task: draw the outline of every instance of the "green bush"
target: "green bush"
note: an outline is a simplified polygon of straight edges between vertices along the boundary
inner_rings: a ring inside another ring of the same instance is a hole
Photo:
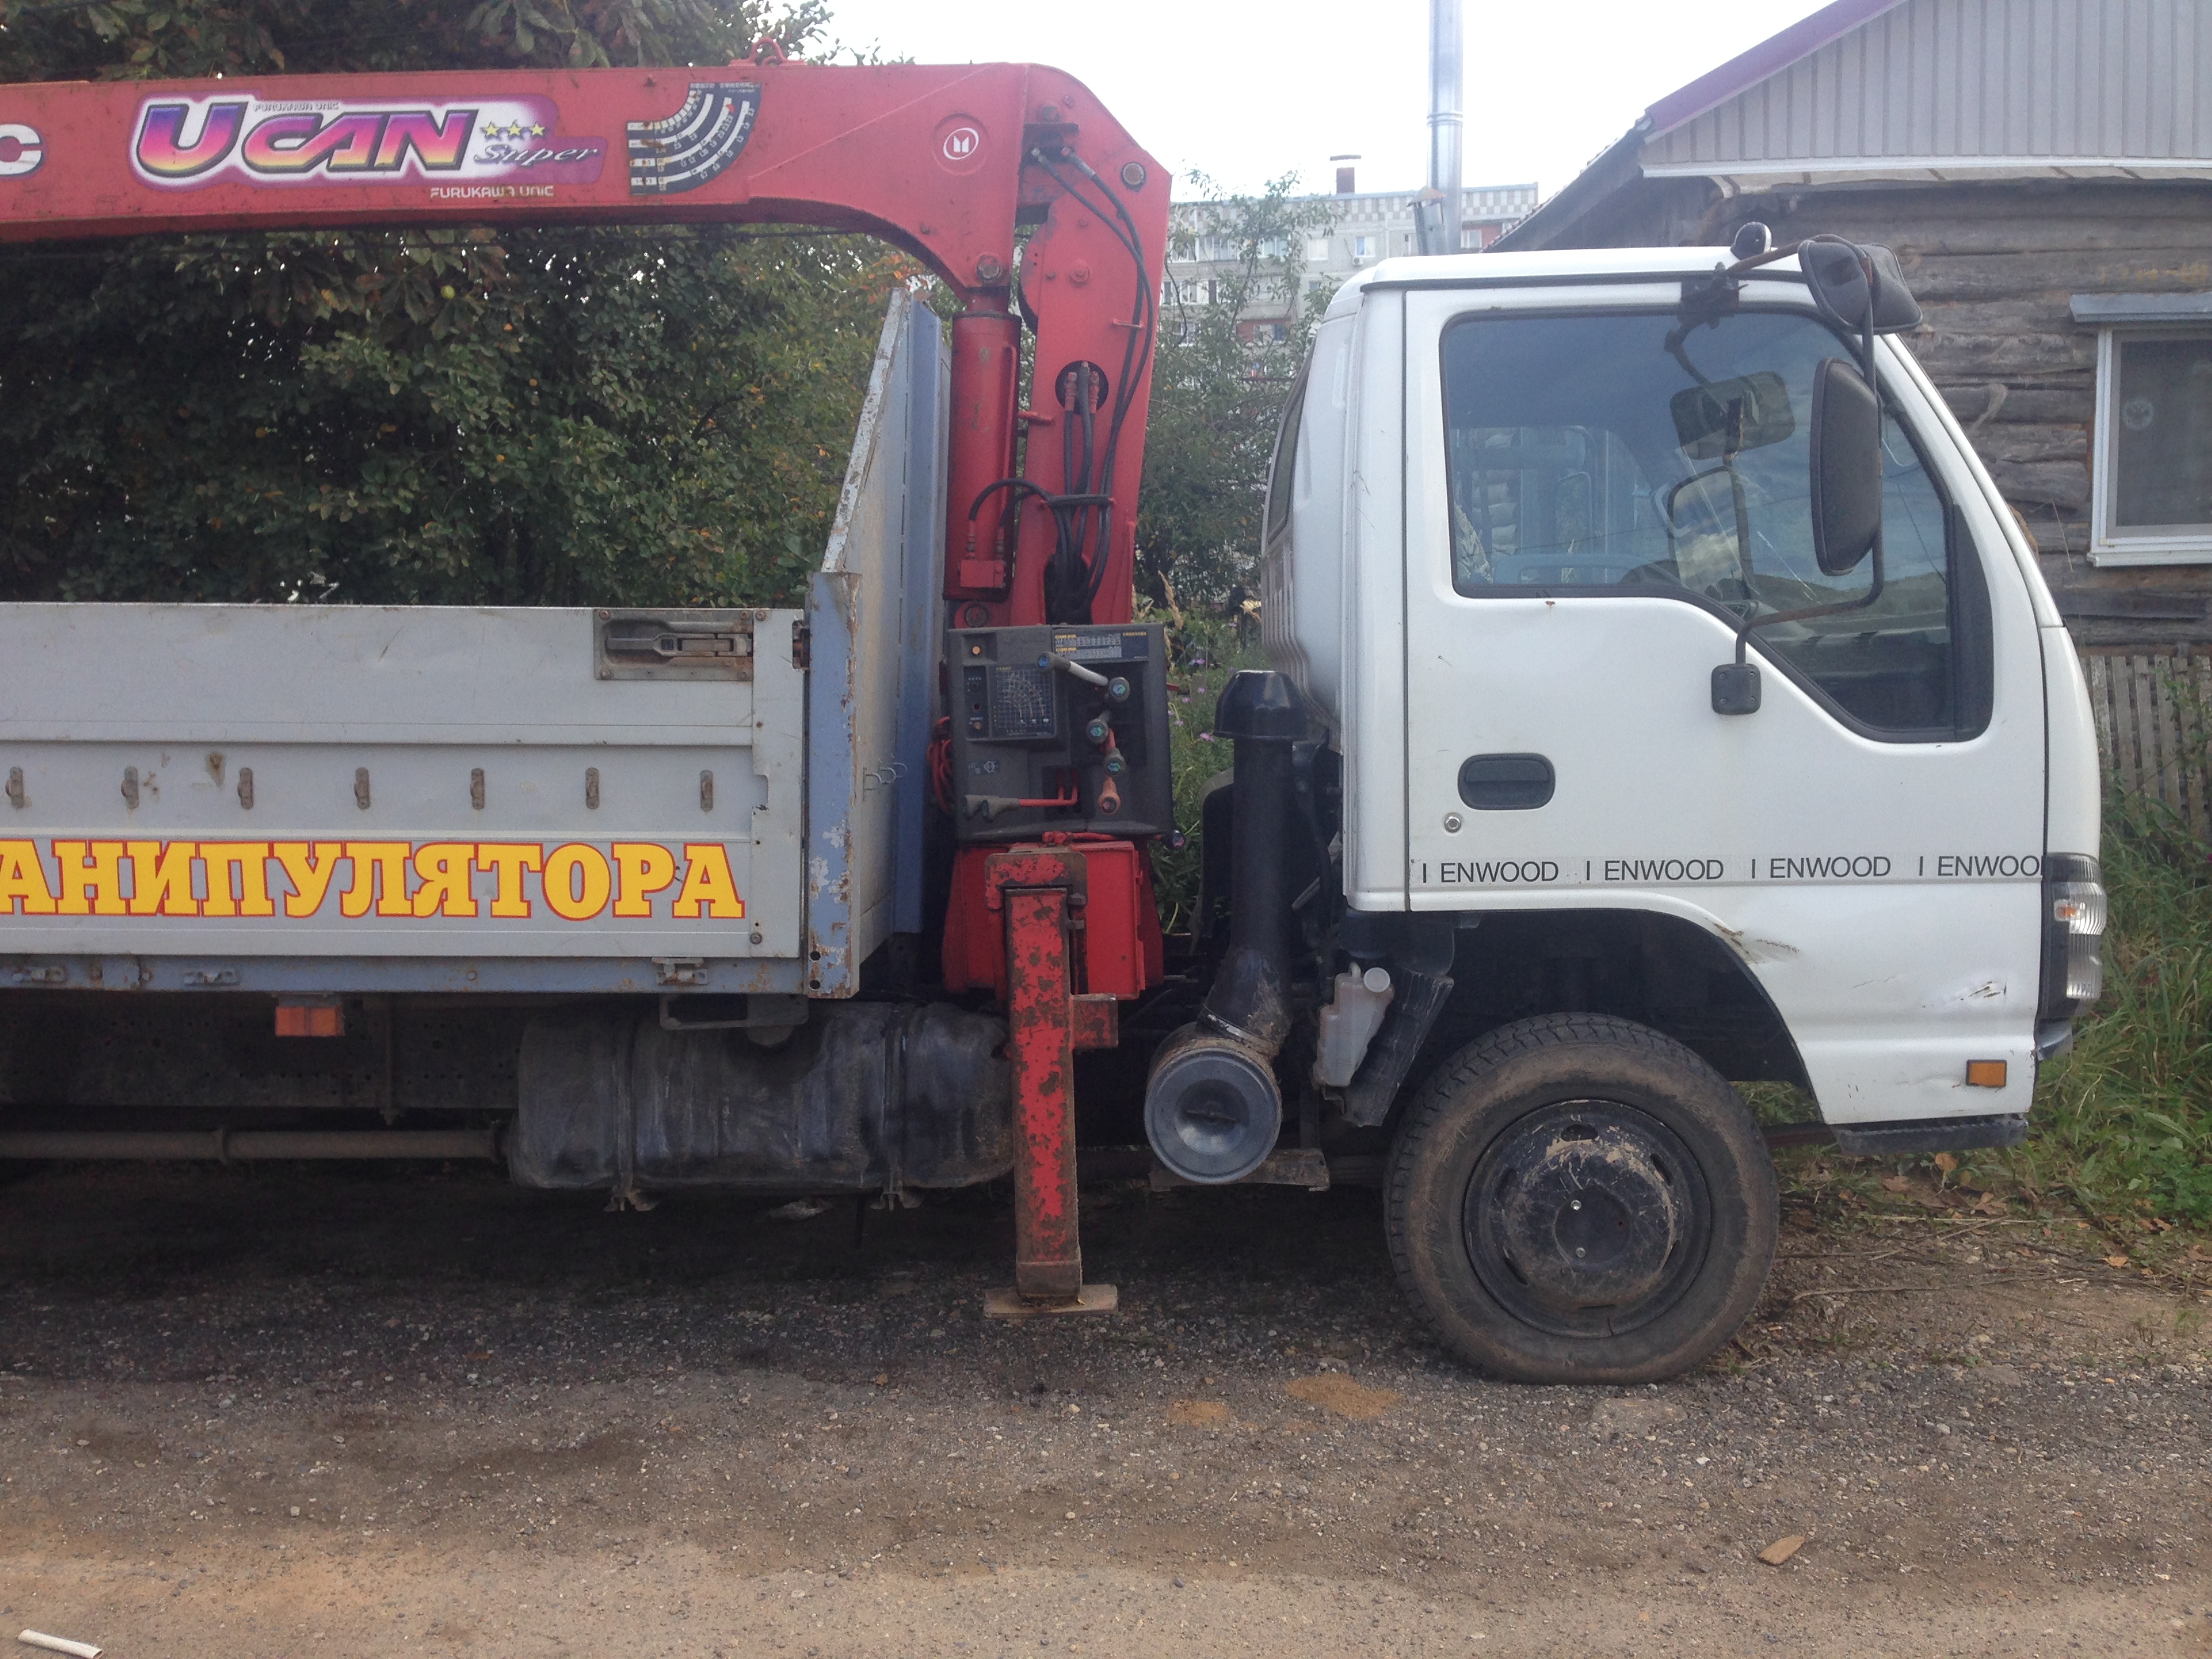
[[[919,272],[916,262],[866,239],[706,226],[447,227],[241,232],[0,247],[0,599],[477,604],[754,605],[799,592],[828,535],[887,293]],[[824,27],[817,0],[113,0],[97,5],[0,0],[0,82],[182,76],[727,63],[765,33],[795,52]]]
[[[1153,862],[1162,926],[1169,933],[1189,931],[1198,889],[1200,853],[1200,807],[1206,781],[1233,763],[1233,745],[1212,737],[1215,701],[1229,677],[1240,668],[1267,666],[1253,622],[1239,623],[1234,617],[1194,611],[1157,611],[1139,602],[1139,619],[1168,622],[1170,658],[1170,737],[1176,823],[1187,839],[1182,849],[1156,844]]]

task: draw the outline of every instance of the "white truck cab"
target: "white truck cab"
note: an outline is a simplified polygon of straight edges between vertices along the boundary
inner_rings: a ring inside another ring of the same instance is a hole
[[[1623,1267],[1657,1302],[1692,1231],[1764,1260],[1771,1249],[1772,1179],[1763,1158],[1698,1157],[1701,1125],[1571,1058],[1660,1044],[1729,1079],[1798,1084],[1847,1152],[1906,1152],[2017,1142],[2037,1075],[2100,984],[2099,775],[2088,702],[2075,655],[2022,534],[1957,422],[1899,337],[1919,316],[1887,252],[1825,240],[1778,256],[1758,248],[1571,252],[1384,261],[1335,295],[1284,421],[1267,501],[1264,618],[1270,659],[1297,685],[1340,774],[1339,943],[1356,969],[1370,957],[1429,1020],[1419,1041],[1386,1026],[1340,1100],[1351,1123],[1401,1116],[1391,1175],[1392,1235],[1402,1270],[1455,1347],[1495,1369],[1526,1375],[1646,1375],[1620,1298],[1588,1295],[1591,1241],[1561,1243],[1588,1208],[1605,1208],[1609,1246],[1665,1221]],[[1745,1273],[1650,1313],[1650,1353],[1725,1340],[1758,1290]],[[1603,1192],[1500,1220],[1516,1185],[1592,1182]],[[1485,1144],[1485,1110],[1549,1066],[1555,1087]],[[1442,1068],[1409,1105],[1373,1085],[1386,1062],[1418,1079]],[[1674,1316],[1710,1301],[1699,1336]]]

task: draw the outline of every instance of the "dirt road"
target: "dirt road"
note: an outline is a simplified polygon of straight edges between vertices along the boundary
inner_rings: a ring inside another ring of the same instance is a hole
[[[1794,1217],[1765,1307],[1737,1349],[1679,1385],[1585,1392],[1497,1385],[1465,1375],[1419,1338],[1389,1277],[1373,1194],[1087,1192],[1091,1273],[1122,1287],[1117,1317],[987,1324],[980,1293],[1005,1277],[1009,1220],[981,1195],[897,1213],[775,1220],[759,1200],[669,1199],[650,1214],[601,1214],[592,1200],[516,1193],[488,1172],[45,1169],[0,1187],[0,1623],[101,1642],[118,1659],[277,1655],[969,1655],[2212,1654],[2212,1388],[2200,1290],[2110,1267],[2067,1224],[1911,1215],[1821,1232]],[[1778,1567],[1754,1556],[1790,1535],[1807,1541]]]

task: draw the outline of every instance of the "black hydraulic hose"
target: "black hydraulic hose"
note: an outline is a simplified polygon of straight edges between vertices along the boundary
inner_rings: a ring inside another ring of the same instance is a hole
[[[1056,518],[1056,540],[1054,561],[1059,579],[1055,584],[1061,595],[1082,591],[1087,570],[1084,557],[1091,514],[1090,494],[1096,440],[1092,365],[1083,361],[1073,366],[1073,381],[1067,391],[1063,428],[1063,482],[1069,487],[1065,493],[1048,498]],[[1087,597],[1074,608],[1083,610],[1087,603]],[[1103,506],[1097,509],[1103,516],[1109,509]]]
[[[1136,222],[1113,190],[1071,147],[1060,146],[1059,155],[1098,187],[1107,207],[1103,210],[1048,160],[1042,148],[1031,149],[1030,157],[1060,185],[1070,200],[1096,214],[1133,261],[1136,277],[1132,323],[1125,340],[1119,384],[1114,389],[1104,456],[1098,456],[1094,383],[1088,362],[1078,366],[1063,443],[1063,491],[1054,494],[1020,477],[996,480],[980,491],[968,511],[971,526],[992,495],[1003,489],[1015,495],[1013,535],[1018,539],[1020,507],[1033,495],[1054,515],[1054,549],[1047,566],[1048,616],[1052,622],[1086,621],[1103,582],[1110,552],[1114,488],[1121,435],[1134,401],[1134,388],[1150,366],[1157,320],[1157,299],[1151,290]],[[1086,559],[1095,512],[1096,555]],[[1082,453],[1075,453],[1079,429]]]
[[[1060,155],[1097,187],[1108,208],[1104,210],[1054,166],[1041,148],[1031,150],[1031,156],[1074,202],[1097,215],[1132,259],[1136,276],[1131,328],[1124,343],[1120,384],[1115,387],[1104,457],[1100,463],[1096,493],[1106,498],[1097,507],[1097,551],[1095,558],[1082,562],[1078,544],[1077,561],[1083,580],[1076,609],[1085,617],[1101,586],[1110,550],[1113,483],[1121,431],[1133,404],[1134,386],[1150,364],[1158,305],[1147,279],[1139,234],[1133,216],[1109,185],[1071,149],[1063,145]],[[1095,423],[1087,397],[1084,400],[1085,465],[1082,494],[1090,494],[1089,462],[1095,451]]]

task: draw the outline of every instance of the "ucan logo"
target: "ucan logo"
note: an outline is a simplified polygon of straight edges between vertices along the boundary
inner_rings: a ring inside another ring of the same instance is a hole
[[[131,156],[135,172],[149,185],[188,189],[225,181],[263,185],[478,181],[588,184],[597,181],[608,149],[605,138],[561,136],[556,106],[543,98],[507,98],[468,103],[367,104],[334,100],[269,102],[248,94],[191,100],[149,99],[141,107]]]
[[[43,139],[35,129],[21,124],[0,123],[0,179],[26,176],[38,170],[44,160]]]

